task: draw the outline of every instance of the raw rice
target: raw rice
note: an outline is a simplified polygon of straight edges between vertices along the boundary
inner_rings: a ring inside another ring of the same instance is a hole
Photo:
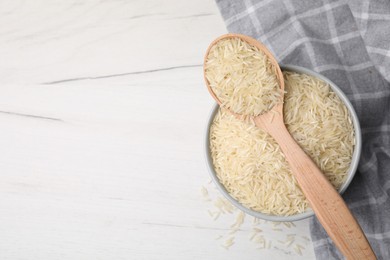
[[[206,59],[205,66],[205,76],[214,93],[222,103],[222,107],[228,108],[238,114],[247,115],[258,115],[270,110],[273,106],[281,101],[281,93],[279,84],[276,75],[276,70],[266,55],[256,47],[249,44],[239,38],[229,38],[218,41],[210,50]]]
[[[249,120],[241,121],[221,107],[214,119],[210,132],[210,148],[215,170],[220,181],[234,198],[247,207],[260,212],[268,214],[288,216],[304,212],[308,207],[308,203],[291,172],[282,152],[273,138],[257,127]],[[291,72],[284,72],[286,92],[284,100],[284,119],[289,132],[303,149],[316,163],[325,175],[338,190],[344,182],[349,168],[354,147],[354,129],[347,109],[340,99],[331,89],[328,84],[312,76]]]

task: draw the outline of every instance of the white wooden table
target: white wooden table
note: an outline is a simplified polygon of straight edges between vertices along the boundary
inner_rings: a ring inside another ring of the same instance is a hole
[[[303,257],[293,252],[286,252],[273,246],[266,250],[259,250],[248,239],[250,224],[249,217],[236,235],[235,244],[227,251],[215,238],[228,232],[235,216],[224,216],[214,222],[206,211],[212,207],[202,199],[200,188],[208,183],[208,174],[204,159],[203,144],[205,123],[213,103],[204,86],[201,67],[204,51],[212,39],[227,31],[213,0],[189,1],[170,0],[140,1],[51,1],[47,0],[27,1],[2,0],[0,7],[0,259],[266,259],[313,259],[314,255],[310,242],[303,253]],[[308,235],[308,221],[296,222],[295,234]],[[264,236],[275,240],[286,235],[279,232],[265,229]],[[210,196],[219,196],[217,191],[209,188]]]

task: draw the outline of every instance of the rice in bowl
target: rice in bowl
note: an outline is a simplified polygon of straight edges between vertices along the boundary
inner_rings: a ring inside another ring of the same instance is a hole
[[[230,196],[245,207],[257,212],[277,216],[292,216],[308,211],[309,205],[292,174],[281,150],[271,136],[255,126],[253,122],[249,121],[244,122],[236,118],[224,109],[219,109],[210,127],[209,140],[209,146],[213,167],[220,183],[224,186]],[[290,71],[284,71],[285,80],[284,115],[285,123],[290,133],[302,148],[308,154],[337,189],[346,181],[354,151],[355,141],[354,128],[349,111],[344,103],[328,84],[316,77],[307,74]]]

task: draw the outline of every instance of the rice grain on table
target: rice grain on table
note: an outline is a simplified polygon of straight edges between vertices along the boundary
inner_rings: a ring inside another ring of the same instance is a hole
[[[295,244],[306,245],[311,240],[305,236],[298,236],[292,232],[294,231],[295,224],[291,222],[271,222],[262,220],[255,217],[254,216],[250,222],[248,216],[243,212],[237,208],[233,207],[229,201],[222,197],[218,196],[214,196],[211,189],[209,195],[211,200],[207,202],[214,207],[208,211],[210,215],[213,219],[217,213],[219,215],[225,215],[222,217],[233,217],[232,221],[233,223],[230,228],[230,230],[223,235],[221,234],[215,237],[215,240],[223,240],[220,245],[228,251],[235,243],[236,238],[240,237],[239,231],[244,233],[249,231],[248,238],[258,249],[267,250],[272,250],[272,248],[284,251],[289,254],[293,254],[295,250]],[[273,228],[279,228],[283,230],[277,236],[285,235],[285,239],[280,240],[274,239],[271,237],[266,237],[267,232],[273,232]],[[231,207],[233,211],[223,213],[215,204]],[[300,247],[301,253],[306,249],[302,246]],[[250,224],[252,226],[248,230],[246,224]],[[280,245],[275,245],[275,243],[280,243]],[[211,183],[207,184],[211,186]],[[213,203],[217,201],[219,203]],[[244,229],[241,229],[242,225]],[[216,191],[215,187],[213,187]],[[241,242],[241,240],[237,242]]]

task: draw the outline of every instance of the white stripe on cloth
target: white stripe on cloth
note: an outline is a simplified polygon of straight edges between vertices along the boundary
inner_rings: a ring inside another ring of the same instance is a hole
[[[389,232],[379,233],[371,234],[367,234],[365,235],[369,238],[373,238],[378,240],[382,240],[388,238],[390,238],[390,230]]]
[[[390,83],[390,72],[389,74],[387,70],[384,66],[376,65],[376,66],[383,77]]]
[[[390,181],[387,181],[383,187],[383,190],[384,194],[376,198],[372,197],[359,201],[358,201],[351,203],[348,204],[348,208],[352,209],[357,208],[364,206],[371,205],[381,205],[385,203],[388,199],[389,197],[386,193],[390,188]],[[376,156],[375,159],[374,161],[376,161]]]
[[[369,234],[365,233],[365,234],[368,239],[382,240],[390,238],[390,232],[385,232],[381,233]],[[324,247],[328,248],[331,242],[330,238],[325,238],[315,241],[313,241],[313,247],[318,249],[319,248]],[[379,249],[381,253],[382,256],[385,256],[387,251],[387,249],[380,243],[378,243]]]
[[[331,242],[330,238],[326,238],[324,239],[316,240],[316,241],[312,241],[314,247],[319,247],[329,244],[327,243],[331,243]],[[313,240],[313,238],[311,239]]]
[[[311,42],[317,42],[327,44],[332,44],[337,43],[348,40],[358,37],[361,37],[360,32],[356,31],[355,32],[351,32],[344,35],[338,36],[328,39],[318,39],[310,37],[305,37],[298,39],[289,45],[283,52],[278,55],[278,59],[282,60],[284,58],[288,55],[291,54],[289,53],[295,49],[295,48],[304,43]],[[298,22],[297,20],[293,23]]]
[[[256,31],[257,35],[261,35],[264,34],[264,30],[262,28],[261,24],[257,15],[256,15],[254,6],[251,6],[251,4],[250,0],[245,0],[244,3],[248,12],[249,17],[253,24]],[[268,39],[261,40],[273,54],[275,53]]]
[[[246,10],[231,17],[225,20],[225,24],[228,26],[234,22],[235,22],[245,17],[249,14],[254,12],[258,9],[272,2],[274,0],[265,0],[251,6],[250,10],[246,9]]]
[[[226,26],[228,26],[233,23],[238,21],[241,19],[246,17],[250,12],[254,12],[262,7],[263,7],[272,2],[274,0],[264,0],[250,6],[252,7],[249,12],[247,9],[233,16],[226,19],[225,22]],[[317,8],[313,9],[307,11],[290,18],[275,28],[276,29],[278,30],[276,33],[278,32],[279,28],[283,28],[290,25],[293,21],[294,20],[312,16],[317,15],[325,11],[323,6]],[[332,9],[347,4],[343,1],[338,1],[330,4]]]
[[[368,17],[369,5],[370,1],[363,1],[362,6],[362,11],[363,9],[362,16],[366,19],[362,19],[361,24],[361,28],[363,38],[366,35],[368,23]]]
[[[328,64],[315,67],[314,70],[318,71],[319,72],[335,69],[338,70],[344,70],[350,72],[356,71],[360,71],[371,67],[374,67],[374,65],[371,61],[367,61],[362,63],[354,65],[345,65],[345,66],[338,64]]]
[[[351,90],[354,95],[358,93],[358,90],[355,83],[353,78],[349,72],[346,68],[344,53],[339,40],[336,40],[334,46],[341,63],[345,70],[348,81],[351,85]],[[338,34],[337,32],[335,18],[333,14],[333,12],[331,12],[331,8],[330,4],[325,4],[324,6],[326,11],[326,15],[328,22],[330,34],[332,38],[338,38]],[[361,109],[362,103],[358,99],[355,103],[356,109],[358,113],[362,110]]]
[[[326,11],[324,6],[321,6],[321,7],[309,10],[306,12],[296,15],[290,17],[279,25],[275,27],[271,30],[267,32],[259,38],[262,41],[267,38],[269,39],[280,32],[288,27],[293,23],[299,20],[300,19],[317,15],[322,13]],[[329,5],[331,9],[332,9],[345,5],[345,1],[339,1],[329,4]]]
[[[367,20],[390,20],[390,15],[388,14],[379,14],[363,12],[361,13],[356,12],[352,12],[355,18]],[[369,2],[368,0],[367,2]]]
[[[390,58],[390,48],[388,49],[379,48],[370,46],[367,46],[366,48],[369,54],[375,54],[384,56],[384,58],[381,63],[376,65],[376,66],[383,77],[389,82],[390,82],[390,74],[387,70],[386,67],[380,65],[383,64],[386,60],[386,58]]]
[[[390,89],[388,90],[380,91],[376,92],[364,93],[348,94],[347,97],[352,100],[356,101],[357,100],[367,100],[371,99],[388,98],[390,95]]]
[[[372,234],[366,233],[365,232],[366,237],[371,238],[378,240],[382,240],[385,239],[390,238],[390,230],[389,232],[377,233]],[[313,246],[315,247],[319,247],[324,246],[331,242],[330,238],[324,238],[319,240],[313,241]]]
[[[376,147],[370,150],[371,156],[369,159],[363,159],[366,157],[362,157],[359,164],[359,171],[363,172],[363,173],[370,170],[371,171],[375,171],[374,166],[377,165],[377,157],[376,153],[380,152],[384,153],[390,157],[390,151],[387,151],[383,148],[385,147],[378,146],[380,147]],[[390,181],[389,181],[385,183],[384,187],[385,187],[389,187],[385,185],[390,185]],[[369,172],[366,173],[369,174]],[[386,190],[388,188],[384,189]]]
[[[306,40],[305,45],[308,55],[309,59],[312,65],[312,67],[316,67],[317,66],[317,62],[315,58],[315,54],[313,45],[312,45],[311,41],[307,41]],[[304,37],[305,33],[305,31],[301,23],[297,20],[295,20],[292,24],[295,29],[299,35],[300,37]],[[295,14],[294,7],[290,0],[285,0],[284,3],[285,6],[290,16],[293,17]],[[279,60],[281,60],[281,54],[279,57]]]
[[[388,57],[390,57],[390,49],[385,49],[369,46],[367,46],[367,50],[369,53],[373,53],[382,55]]]
[[[363,134],[370,133],[385,132],[383,133],[388,132],[390,132],[390,124],[381,124],[383,125],[373,127],[369,127],[363,128],[361,129]]]

